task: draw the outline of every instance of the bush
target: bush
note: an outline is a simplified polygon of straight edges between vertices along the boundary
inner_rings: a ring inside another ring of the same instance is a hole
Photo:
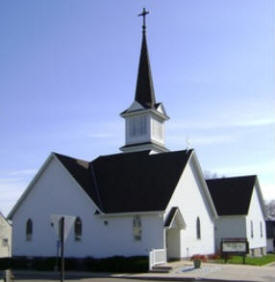
[[[148,258],[140,256],[132,257],[115,256],[109,258],[97,259],[90,257],[80,259],[76,258],[65,258],[65,270],[85,271],[100,272],[127,272],[131,273],[136,272],[148,272]],[[45,271],[54,270],[56,263],[59,265],[59,258],[57,262],[56,257],[12,257],[9,262],[9,266],[13,269],[32,269],[36,270]]]
[[[198,260],[203,262],[207,262],[207,257],[205,255],[197,254],[195,256],[194,254],[191,258],[191,260]]]
[[[217,253],[218,254],[214,254],[208,255],[208,259],[211,260],[216,260],[221,258],[221,255]]]
[[[7,257],[3,258],[0,258],[0,270],[5,270],[10,268],[11,266],[11,258]]]

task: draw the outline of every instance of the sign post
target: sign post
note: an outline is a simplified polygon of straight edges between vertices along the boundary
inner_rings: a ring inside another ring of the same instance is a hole
[[[52,215],[51,218],[51,224],[54,228],[57,234],[60,244],[60,282],[64,282],[65,270],[64,246],[64,244],[68,236],[73,225],[75,220],[75,216],[61,215]],[[59,247],[57,244],[57,255]]]
[[[60,225],[60,227],[61,231],[60,229],[61,248],[60,265],[61,266],[60,275],[60,281],[63,282],[64,282],[64,272],[65,268],[64,257],[64,231],[65,221],[64,217],[61,217],[60,222],[61,227]]]

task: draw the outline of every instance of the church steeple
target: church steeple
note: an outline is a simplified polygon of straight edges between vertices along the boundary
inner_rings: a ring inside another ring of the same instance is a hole
[[[144,9],[143,8],[143,12],[138,16],[143,16],[143,22],[142,41],[140,57],[139,64],[137,81],[135,99],[138,102],[146,108],[154,108],[156,103],[154,90],[152,77],[151,73],[150,64],[147,46],[146,37],[146,30],[145,17],[149,12]]]
[[[137,80],[136,88],[135,99],[131,106],[120,115],[125,118],[126,126],[126,144],[122,147],[120,149],[125,152],[139,151],[144,150],[151,150],[155,152],[162,152],[169,151],[165,148],[164,141],[164,122],[169,119],[162,104],[156,102],[151,72],[148,52],[146,38],[146,16],[149,12],[144,9],[139,16],[143,16],[142,37],[141,51],[140,55]]]

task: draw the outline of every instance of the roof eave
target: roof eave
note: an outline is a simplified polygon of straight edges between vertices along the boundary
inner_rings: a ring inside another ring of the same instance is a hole
[[[160,216],[164,214],[164,212],[163,210],[160,210],[156,211],[141,211],[117,212],[103,212],[95,216],[104,218],[109,217],[118,217],[125,216],[142,215],[160,215]]]

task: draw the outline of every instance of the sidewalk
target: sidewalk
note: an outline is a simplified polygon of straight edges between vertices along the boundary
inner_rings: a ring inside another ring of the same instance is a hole
[[[275,267],[273,263],[268,266],[259,266],[239,265],[204,263],[200,269],[195,269],[190,263],[186,262],[182,262],[182,264],[178,263],[172,272],[163,274],[159,273],[147,273],[141,274],[127,275],[127,278],[143,279],[147,279],[183,281],[191,281],[200,280],[209,281],[213,280],[222,281],[241,281],[252,282],[256,281],[275,282]]]

